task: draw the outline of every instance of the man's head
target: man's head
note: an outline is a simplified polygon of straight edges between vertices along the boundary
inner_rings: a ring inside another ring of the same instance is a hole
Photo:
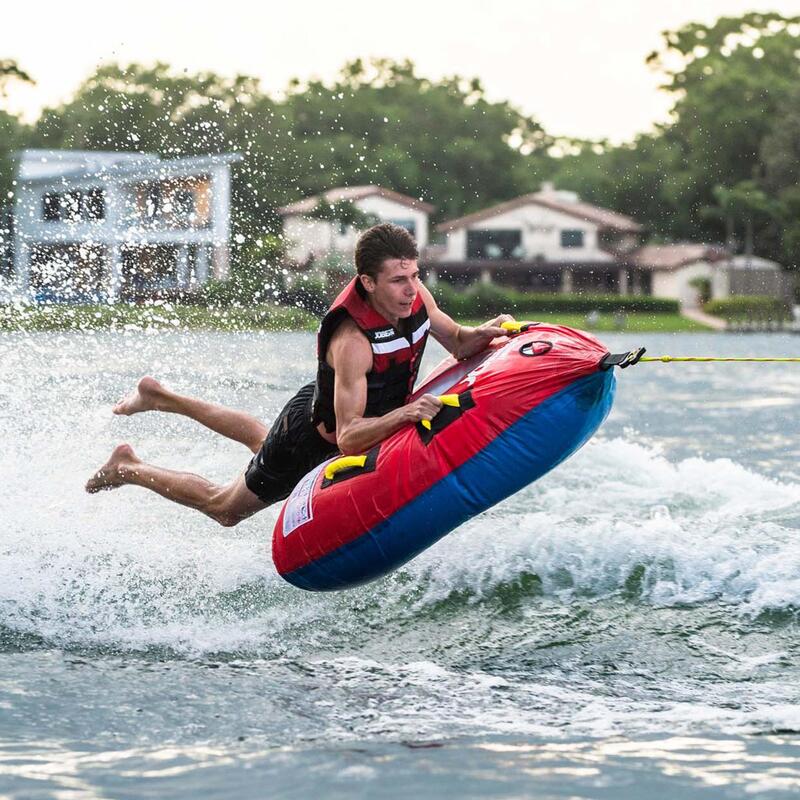
[[[390,321],[409,316],[418,290],[417,282],[419,274],[417,263],[418,253],[416,242],[406,229],[390,223],[384,223],[375,226],[363,233],[357,242],[355,254],[356,267],[360,282],[368,294],[368,298],[372,305]]]
[[[416,261],[418,257],[418,250],[415,240],[405,228],[391,223],[383,223],[374,226],[363,233],[359,238],[356,246],[355,255],[356,270],[359,275],[367,275],[375,281],[386,259],[399,259]]]

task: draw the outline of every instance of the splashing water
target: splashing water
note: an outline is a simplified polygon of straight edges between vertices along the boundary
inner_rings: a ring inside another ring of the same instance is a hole
[[[82,484],[119,441],[130,441],[143,459],[225,482],[245,467],[250,453],[180,417],[152,413],[114,418],[109,408],[147,371],[182,391],[243,408],[268,421],[315,368],[310,334],[137,333],[95,335],[51,334],[6,337],[0,355],[0,653],[9,685],[25,688],[0,697],[13,711],[13,725],[0,731],[24,741],[38,739],[45,716],[53,741],[72,741],[76,725],[101,745],[112,734],[155,744],[224,743],[243,735],[265,747],[357,740],[372,743],[473,736],[518,737],[699,735],[710,730],[732,735],[800,728],[794,688],[799,677],[795,615],[800,605],[800,481],[795,464],[799,379],[776,369],[732,378],[728,367],[690,367],[683,373],[650,366],[621,373],[617,405],[600,435],[553,473],[448,536],[392,576],[350,592],[319,595],[300,592],[277,578],[268,555],[275,508],[230,530],[135,487],[88,497]],[[685,337],[680,348],[708,349],[708,343]],[[757,397],[779,398],[780,404],[753,403]],[[716,349],[738,345],[718,336]]]

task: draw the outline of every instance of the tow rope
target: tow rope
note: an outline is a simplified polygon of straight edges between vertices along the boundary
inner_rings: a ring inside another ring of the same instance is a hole
[[[800,357],[722,357],[688,356],[673,356],[665,355],[661,356],[645,357],[646,348],[641,347],[628,352],[617,354],[608,354],[600,361],[600,368],[606,370],[616,366],[624,369],[634,364],[642,362],[659,362],[663,363],[678,362],[763,362],[800,363]]]

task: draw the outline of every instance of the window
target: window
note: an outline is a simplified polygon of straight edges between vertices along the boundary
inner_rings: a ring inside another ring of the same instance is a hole
[[[122,251],[122,270],[123,276],[122,295],[128,299],[153,296],[161,292],[167,292],[177,287],[178,247],[171,245],[146,245],[125,247]]]
[[[105,217],[105,198],[103,190],[99,188],[92,188],[85,197],[84,210],[84,215],[87,220],[103,220]]]
[[[61,218],[61,196],[57,193],[48,193],[42,197],[42,203],[43,219],[46,221],[59,221]]]
[[[560,231],[561,239],[561,244],[562,248],[582,248],[584,245],[584,231],[579,229],[565,229]]]
[[[416,222],[412,219],[390,219],[389,222],[403,228],[409,232],[412,236],[416,238]]]
[[[193,192],[187,189],[180,189],[175,192],[173,199],[175,215],[182,219],[188,219],[194,215],[195,211],[195,198]]]
[[[524,253],[521,241],[521,230],[472,230],[467,232],[467,259],[505,260],[523,259]]]
[[[144,215],[147,220],[152,220],[159,216],[162,210],[163,200],[162,189],[159,183],[153,183],[147,187],[144,205]]]
[[[74,190],[63,194],[57,193],[47,193],[42,198],[42,214],[45,221],[51,222],[55,221],[78,222],[100,220],[105,219],[105,199],[103,190],[99,188],[94,188],[87,191],[81,190]]]
[[[80,221],[82,216],[83,194],[81,191],[72,191],[64,194],[63,196],[61,209],[62,219],[69,222],[76,222]]]

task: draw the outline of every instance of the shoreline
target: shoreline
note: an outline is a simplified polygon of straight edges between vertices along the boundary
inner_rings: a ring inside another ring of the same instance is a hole
[[[229,332],[262,331],[316,331],[320,319],[304,309],[270,304],[216,307],[171,303],[164,301],[146,305],[72,305],[58,304],[34,306],[0,306],[0,332],[72,331],[157,329],[172,330],[211,330]],[[676,314],[632,313],[624,315],[624,326],[617,315],[602,313],[589,325],[584,314],[540,312],[534,309],[511,311],[518,320],[535,320],[598,332],[711,332],[710,328]],[[478,325],[486,320],[480,319],[463,319],[461,324]]]
[[[261,331],[314,331],[319,323],[314,315],[302,309],[268,304],[245,306],[210,307],[157,301],[147,305],[116,304],[76,305],[57,304],[34,306],[0,306],[0,332],[77,331],[112,330],[112,331],[157,329],[162,330],[208,330],[230,332]]]

